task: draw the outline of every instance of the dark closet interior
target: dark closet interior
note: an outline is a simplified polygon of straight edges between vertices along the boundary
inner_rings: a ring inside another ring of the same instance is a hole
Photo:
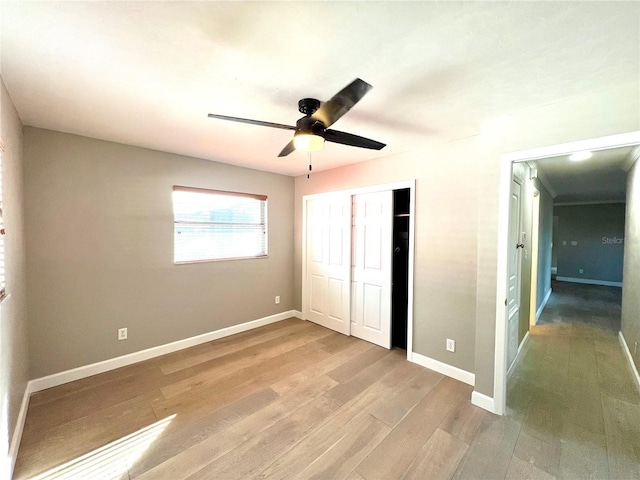
[[[394,218],[393,223],[393,254],[392,277],[392,301],[391,324],[392,346],[406,350],[407,346],[408,291],[409,244],[410,194],[410,189],[402,189],[393,191]]]

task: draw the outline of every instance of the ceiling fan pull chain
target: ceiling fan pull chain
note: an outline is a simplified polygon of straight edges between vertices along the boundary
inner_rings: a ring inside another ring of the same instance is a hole
[[[313,171],[312,170],[311,157],[311,151],[308,152],[309,164],[309,172]],[[307,177],[309,180],[310,176],[310,173],[308,173]]]

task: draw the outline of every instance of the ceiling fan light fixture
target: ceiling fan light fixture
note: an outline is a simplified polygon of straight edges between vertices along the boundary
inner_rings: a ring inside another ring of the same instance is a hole
[[[573,162],[586,160],[592,157],[592,152],[588,151],[583,151],[579,152],[576,152],[569,156],[569,161],[575,161]]]
[[[322,136],[314,134],[310,132],[303,132],[294,134],[294,140],[293,140],[296,150],[311,151],[315,151],[319,150],[323,148],[324,140]]]

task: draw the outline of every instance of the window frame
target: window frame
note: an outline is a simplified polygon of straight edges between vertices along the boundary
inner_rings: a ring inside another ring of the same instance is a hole
[[[191,187],[179,185],[174,185],[172,190],[173,217],[174,215],[174,232],[173,236],[174,244],[173,261],[175,265],[183,265],[197,263],[218,262],[222,261],[235,260],[261,259],[268,257],[268,195],[246,193],[196,187]],[[248,198],[258,200],[262,203],[261,207],[263,210],[261,214],[262,222],[250,225],[262,226],[264,253],[253,255],[225,257],[206,258],[187,260],[176,260],[176,229],[178,225],[198,224],[205,225],[218,225],[227,224],[227,222],[196,222],[180,221],[176,220],[175,203],[173,195],[176,191],[206,194],[220,196],[226,196],[238,198]]]

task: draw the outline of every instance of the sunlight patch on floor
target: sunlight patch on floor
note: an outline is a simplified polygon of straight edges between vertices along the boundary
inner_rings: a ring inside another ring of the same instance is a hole
[[[175,414],[166,418],[70,461],[33,477],[29,480],[72,479],[84,479],[101,480],[127,478],[127,471],[143,453],[165,429],[176,415]]]

